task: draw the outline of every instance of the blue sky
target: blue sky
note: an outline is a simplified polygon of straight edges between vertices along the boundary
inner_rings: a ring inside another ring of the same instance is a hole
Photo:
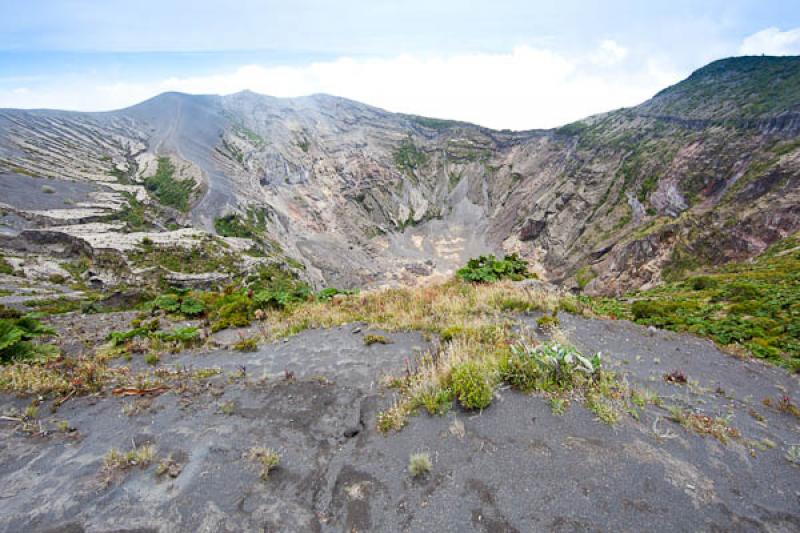
[[[713,59],[742,54],[800,54],[800,10],[796,2],[763,0],[693,1],[466,1],[253,1],[176,1],[0,0],[0,107],[51,107],[86,110],[106,110],[130,105],[165,90],[227,94],[245,88],[282,97],[326,91],[392,110],[473,121],[492,127],[518,129],[556,126],[591,114],[638,103]]]

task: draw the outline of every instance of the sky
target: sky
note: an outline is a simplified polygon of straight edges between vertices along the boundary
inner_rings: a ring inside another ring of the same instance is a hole
[[[556,127],[593,114],[635,105],[713,60],[738,55],[800,55],[800,7],[797,0],[632,0],[486,1],[452,0],[355,1],[261,0],[136,0],[0,0],[0,107],[45,108],[97,111],[126,107],[165,91],[227,95],[245,89],[275,96],[298,96],[322,92],[347,97],[392,111],[468,121],[495,128],[524,129]]]

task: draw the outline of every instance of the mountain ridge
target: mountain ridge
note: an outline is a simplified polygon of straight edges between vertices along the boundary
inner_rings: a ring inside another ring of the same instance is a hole
[[[186,212],[169,211],[145,190],[142,197],[152,226],[190,226],[214,233],[215,220],[227,216],[245,217],[264,212],[263,237],[306,266],[305,274],[317,285],[372,286],[442,278],[474,254],[516,252],[528,259],[542,276],[591,293],[615,293],[659,283],[665,271],[674,275],[698,265],[752,257],[777,239],[798,230],[797,198],[799,158],[796,139],[800,129],[800,58],[743,57],[715,61],[638,106],[594,115],[556,129],[518,131],[496,130],[464,122],[395,113],[341,97],[320,94],[294,98],[271,97],[247,91],[221,96],[166,92],[122,110],[94,113],[0,109],[0,171],[126,187],[136,192],[155,173],[159,158],[171,158],[178,179],[196,183]],[[592,281],[578,283],[576,273],[589,271]],[[4,206],[25,220],[25,211]],[[17,223],[32,229],[42,222]],[[776,81],[781,98],[773,102]]]

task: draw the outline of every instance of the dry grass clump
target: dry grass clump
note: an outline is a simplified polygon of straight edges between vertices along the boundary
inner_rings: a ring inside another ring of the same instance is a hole
[[[266,320],[273,339],[294,334],[305,329],[316,327],[330,327],[353,322],[366,322],[372,326],[389,331],[418,330],[437,334],[452,326],[471,327],[496,322],[502,313],[515,312],[520,308],[550,310],[558,307],[562,297],[555,293],[536,288],[520,286],[508,281],[491,284],[466,284],[455,279],[440,285],[412,288],[396,288],[358,294],[327,302],[308,302],[282,312],[271,313]]]
[[[135,447],[131,450],[124,452],[111,448],[105,456],[103,462],[101,472],[106,483],[110,482],[118,473],[126,471],[134,467],[145,468],[151,464],[155,457],[155,449],[153,445],[148,444],[140,447]]]
[[[432,465],[429,454],[425,453],[416,453],[410,455],[408,469],[409,474],[413,477],[416,478],[426,475],[431,471]]]
[[[726,444],[729,439],[736,439],[741,435],[736,428],[729,426],[729,420],[725,418],[713,417],[700,413],[696,413],[680,409],[674,406],[670,408],[670,419],[678,423],[688,430],[693,431],[701,435],[709,435]]]
[[[113,369],[106,366],[104,362],[88,358],[61,358],[42,363],[36,362],[19,362],[8,365],[0,366],[0,391],[41,395],[54,394],[62,395],[72,393],[78,394],[93,393],[101,389],[104,382],[113,377],[125,373],[125,369]]]
[[[271,448],[257,447],[253,447],[248,450],[245,455],[247,459],[258,464],[260,467],[260,476],[263,480],[267,479],[271,471],[275,469],[279,465],[281,457],[279,453]]]

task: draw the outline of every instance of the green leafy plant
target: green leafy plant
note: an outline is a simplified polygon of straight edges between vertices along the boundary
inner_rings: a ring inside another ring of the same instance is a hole
[[[535,390],[548,391],[557,391],[570,390],[592,380],[599,372],[602,366],[600,353],[589,358],[583,355],[575,348],[554,342],[550,342],[533,347],[522,340],[511,346],[511,355],[500,364],[501,378],[514,387],[526,392]]]
[[[38,320],[31,316],[23,316],[21,317],[0,319],[0,362],[7,363],[18,360],[45,358],[57,352],[57,347],[38,344],[31,341],[38,337],[55,334],[54,330],[41,324]]]
[[[507,255],[502,259],[498,259],[493,255],[488,255],[469,260],[466,266],[457,271],[457,276],[463,280],[469,282],[476,282],[489,283],[498,281],[502,279],[520,280],[531,276],[527,269],[527,263],[519,258],[516,254]]]

